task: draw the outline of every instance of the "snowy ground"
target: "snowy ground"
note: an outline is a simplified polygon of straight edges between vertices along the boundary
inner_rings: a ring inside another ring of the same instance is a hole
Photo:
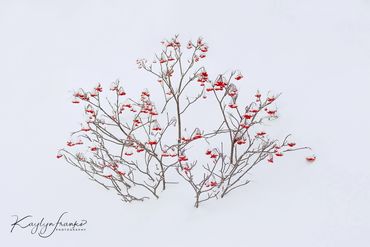
[[[163,1],[12,1],[0,0],[0,82],[1,88],[0,109],[2,137],[0,142],[2,174],[0,186],[3,199],[0,205],[0,242],[2,246],[213,246],[370,246],[370,165],[368,151],[370,124],[368,101],[370,94],[370,0],[337,1],[271,1]],[[78,126],[81,115],[69,102],[72,89],[89,86],[98,81],[108,83],[118,77],[125,81],[127,91],[134,93],[151,83],[152,78],[137,70],[135,60],[139,57],[149,57],[159,49],[159,41],[178,33],[183,41],[202,35],[210,45],[208,68],[214,73],[240,69],[248,76],[241,88],[249,95],[257,88],[283,93],[280,103],[281,119],[276,123],[283,133],[291,132],[298,141],[313,147],[319,159],[314,165],[308,165],[300,154],[294,154],[273,166],[261,166],[253,171],[251,184],[231,194],[227,199],[209,202],[196,209],[192,207],[192,194],[186,186],[173,186],[158,199],[139,204],[125,205],[112,193],[104,191],[84,177],[80,172],[55,158],[56,150],[64,144],[68,134]],[[88,222],[86,232],[57,232],[49,238],[43,239],[20,228],[9,234],[14,213],[20,216],[31,214],[36,218],[54,219],[66,210],[71,218],[86,218]]]

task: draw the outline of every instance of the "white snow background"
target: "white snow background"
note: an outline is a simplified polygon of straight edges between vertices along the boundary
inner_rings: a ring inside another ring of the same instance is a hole
[[[146,1],[12,1],[0,0],[0,154],[1,165],[0,246],[199,246],[316,246],[370,246],[370,160],[369,156],[370,122],[370,0],[318,0],[304,1],[282,0],[238,1],[172,1],[168,0]],[[160,40],[179,34],[183,42],[203,36],[210,47],[206,66],[212,74],[239,69],[247,76],[239,84],[244,95],[252,95],[256,89],[283,93],[278,103],[281,118],[274,123],[276,134],[292,133],[297,143],[313,147],[318,159],[314,164],[307,164],[305,151],[285,156],[273,165],[262,164],[252,172],[250,184],[230,194],[225,199],[206,202],[198,209],[193,208],[193,192],[184,184],[170,186],[158,200],[150,200],[143,203],[125,204],[112,192],[107,191],[90,181],[75,168],[54,157],[82,119],[81,109],[69,103],[73,89],[90,88],[97,82],[103,82],[103,86],[120,77],[128,94],[134,94],[156,82],[153,77],[137,69],[135,59],[142,57],[150,57],[160,49]],[[70,218],[86,218],[88,222],[86,232],[57,232],[49,238],[43,239],[20,228],[10,233],[11,216],[32,214],[36,218],[54,219],[66,210]]]

